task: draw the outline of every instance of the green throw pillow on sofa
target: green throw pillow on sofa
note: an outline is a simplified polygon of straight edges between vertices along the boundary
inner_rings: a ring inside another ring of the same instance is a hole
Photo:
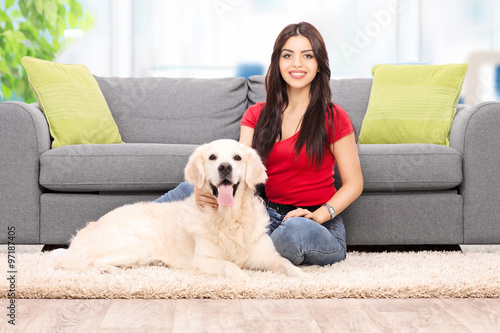
[[[429,143],[449,146],[449,135],[468,65],[464,64],[449,64],[447,65],[377,65],[372,68],[373,83],[367,111],[364,118],[360,132],[359,143],[367,144],[416,143]]]
[[[34,93],[40,107],[43,111],[49,125],[51,135],[54,139],[52,148],[65,145],[82,144],[123,143],[118,128],[97,82],[88,69],[82,65],[60,64],[31,57],[22,57],[22,63],[28,74],[30,86]]]

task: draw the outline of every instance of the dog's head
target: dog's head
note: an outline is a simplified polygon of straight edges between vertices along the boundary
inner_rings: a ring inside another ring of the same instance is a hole
[[[193,152],[185,169],[185,177],[188,182],[192,183],[200,189],[204,187],[212,191],[217,198],[220,205],[227,206],[233,206],[233,198],[240,187],[244,187],[255,188],[256,185],[265,182],[267,178],[265,167],[256,151],[234,140],[222,139],[200,146]]]

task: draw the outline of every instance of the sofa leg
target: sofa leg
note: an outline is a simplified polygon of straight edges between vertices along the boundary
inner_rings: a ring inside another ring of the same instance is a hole
[[[41,252],[43,248],[43,244],[28,245],[20,244],[16,244],[15,247],[15,253],[37,253]],[[0,244],[0,254],[7,254],[8,250],[8,244]]]
[[[461,243],[460,247],[463,253],[500,253],[500,245],[479,244],[469,245],[462,245]]]

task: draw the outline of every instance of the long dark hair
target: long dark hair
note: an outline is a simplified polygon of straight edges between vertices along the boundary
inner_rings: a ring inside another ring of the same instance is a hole
[[[281,140],[282,115],[288,104],[287,85],[280,73],[279,62],[283,46],[290,37],[302,35],[310,40],[317,63],[319,71],[311,83],[310,92],[310,101],[303,118],[300,130],[294,149],[297,157],[305,143],[307,159],[319,168],[324,157],[325,150],[329,149],[328,131],[325,125],[325,118],[328,111],[330,120],[329,129],[333,132],[333,111],[335,107],[332,102],[332,94],[330,86],[330,72],[328,55],[324,41],[318,30],[312,25],[306,22],[287,25],[280,33],[275,42],[271,58],[271,63],[266,75],[265,82],[267,96],[266,103],[262,110],[255,127],[252,144],[264,160],[268,157],[276,140]]]

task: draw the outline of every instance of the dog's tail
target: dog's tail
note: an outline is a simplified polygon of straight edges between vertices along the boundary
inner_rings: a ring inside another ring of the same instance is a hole
[[[71,249],[65,250],[58,249],[51,252],[52,257],[53,255],[53,267],[61,269],[68,269],[73,270],[78,272],[82,272],[86,271],[90,269],[89,261],[86,255],[78,251],[72,251]]]

